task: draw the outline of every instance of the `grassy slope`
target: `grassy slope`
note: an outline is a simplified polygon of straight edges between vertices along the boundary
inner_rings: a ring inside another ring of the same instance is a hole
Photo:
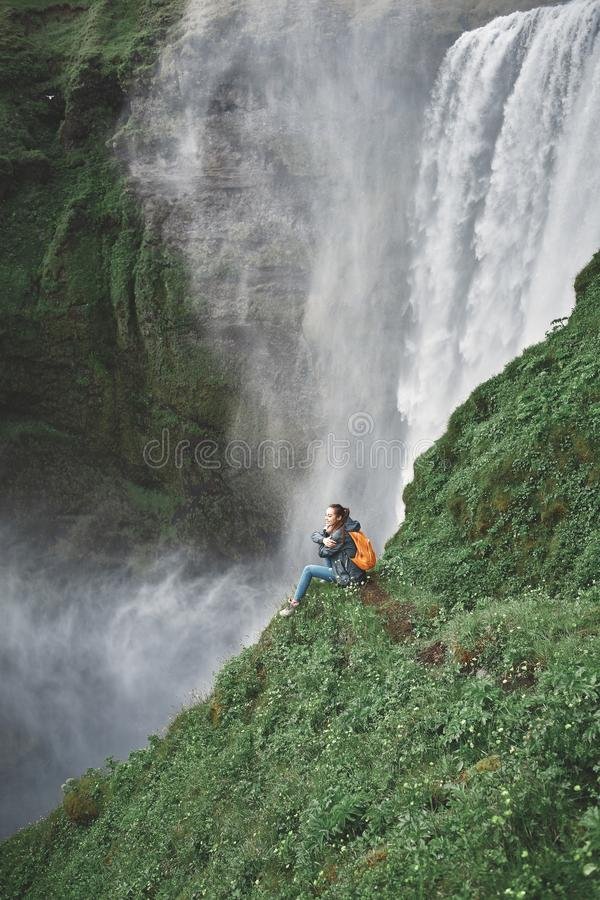
[[[407,523],[387,545],[407,577],[451,599],[469,599],[485,593],[508,593],[530,584],[567,591],[594,585],[600,571],[600,384],[599,377],[600,315],[600,253],[576,280],[577,304],[567,324],[511,362],[500,375],[482,384],[451,417],[445,435],[417,461],[415,480],[405,489]]]
[[[409,495],[408,518],[377,566],[379,587],[346,591],[324,585],[310,590],[305,606],[290,620],[273,619],[258,642],[222,668],[212,696],[177,715],[162,737],[151,735],[148,747],[83,776],[52,815],[5,842],[1,850],[2,896],[37,898],[181,898],[288,897],[371,898],[600,897],[599,739],[600,592],[587,565],[600,528],[590,510],[598,499],[594,459],[576,449],[593,445],[600,278],[600,257],[578,279],[579,303],[567,326],[508,366],[504,373],[484,385],[454,414],[449,431],[421,461]],[[554,501],[547,479],[559,477],[564,513],[549,522],[542,514]],[[447,502],[462,484],[473,484],[463,522]],[[509,467],[521,477],[497,480],[498,462],[508,458],[525,459],[529,468]],[[480,520],[480,503],[498,514],[482,534],[470,532]],[[509,505],[498,511],[491,500],[500,489],[508,495]],[[524,540],[533,541],[528,571],[521,566]],[[483,565],[477,551],[482,539],[492,547]],[[555,429],[567,422],[574,427],[554,440]]]

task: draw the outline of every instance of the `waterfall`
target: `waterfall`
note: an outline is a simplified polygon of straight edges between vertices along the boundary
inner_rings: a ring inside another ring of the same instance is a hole
[[[576,0],[563,6],[541,8],[498,18],[482,28],[463,34],[446,53],[427,110],[412,216],[413,257],[409,276],[412,334],[398,384],[398,407],[406,417],[411,441],[438,438],[450,413],[481,382],[497,372],[524,347],[542,339],[553,318],[567,315],[573,303],[572,279],[600,245],[600,218],[596,209],[600,191],[600,3],[596,0]]]
[[[270,491],[284,511],[290,541],[281,556],[300,563],[299,548],[313,560],[314,548],[307,536],[321,521],[327,503],[342,502],[358,515],[379,547],[397,526],[392,497],[411,450],[403,445],[403,421],[396,407],[396,362],[403,341],[399,307],[408,259],[406,221],[421,115],[431,83],[430,49],[422,33],[422,13],[405,0],[366,10],[359,4],[313,0],[301,6],[284,0],[266,6],[258,0],[248,0],[223,14],[207,0],[192,0],[163,57],[151,90],[134,99],[124,141],[132,175],[150,220],[157,218],[161,240],[176,246],[187,257],[199,320],[207,340],[239,381],[240,403],[226,437],[255,447],[264,439],[287,442],[295,454],[295,467],[241,472],[239,483],[262,478],[264,504]]]
[[[220,662],[256,637],[305,564],[318,559],[308,533],[320,525],[327,502],[348,504],[378,549],[396,529],[402,507],[393,508],[399,486],[410,478],[414,456],[438,437],[450,412],[472,389],[545,331],[551,319],[569,312],[572,277],[600,245],[600,223],[594,205],[600,187],[598,0],[583,0],[501,18],[462,36],[446,54],[431,96],[431,87],[449,36],[467,16],[491,14],[490,4],[401,0],[190,0],[152,75],[132,99],[113,145],[125,159],[146,213],[147,241],[176,250],[188,262],[195,319],[181,324],[182,353],[195,339],[240,380],[240,404],[226,435],[256,448],[261,439],[288,440],[296,454],[295,468],[233,470],[232,491],[242,505],[245,478],[265,488],[251,514],[261,519],[271,489],[287,519],[287,538],[268,558],[220,571],[207,558],[205,574],[192,582],[178,573],[179,560],[165,560],[139,582],[128,574],[100,578],[65,576],[52,585],[44,567],[37,575],[28,544],[4,559],[6,676],[10,698],[3,720],[9,748],[0,777],[14,785],[6,822],[20,822],[57,802],[59,779],[140,744],[195,689],[207,689]],[[338,447],[321,447],[311,463],[310,446],[334,438]],[[373,467],[370,452],[378,441],[387,442]],[[4,544],[15,543],[8,527]]]
[[[308,534],[320,525],[327,502],[348,504],[379,547],[396,526],[392,502],[400,465],[375,471],[360,463],[370,441],[399,433],[394,370],[402,333],[397,300],[406,265],[406,210],[422,113],[435,69],[422,16],[436,0],[425,0],[416,11],[409,0],[382,0],[366,5],[357,0],[190,0],[180,22],[172,29],[155,73],[145,73],[112,141],[116,152],[128,165],[132,184],[143,204],[148,246],[171,249],[188,264],[190,307],[177,332],[182,355],[199,343],[211,362],[198,375],[198,431],[202,431],[202,405],[220,364],[239,381],[239,408],[228,423],[227,440],[246,442],[254,452],[262,439],[286,440],[296,452],[295,468],[260,467],[230,468],[220,455],[233,503],[258,523],[281,512],[288,538],[254,563],[219,567],[207,556],[202,576],[190,581],[177,557],[162,559],[154,571],[92,575],[87,567],[55,577],[33,559],[27,541],[3,560],[0,582],[5,598],[6,706],[0,709],[0,721],[10,750],[0,762],[0,779],[11,786],[0,835],[59,802],[61,780],[143,743],[193,693],[207,690],[220,663],[254,640],[298,578],[302,566],[319,558]],[[353,444],[348,460],[330,464],[322,448],[311,464],[311,446],[330,437]],[[151,310],[139,307],[140,334],[157,327]],[[213,490],[222,497],[224,484],[217,478]],[[171,447],[184,436],[172,428]]]

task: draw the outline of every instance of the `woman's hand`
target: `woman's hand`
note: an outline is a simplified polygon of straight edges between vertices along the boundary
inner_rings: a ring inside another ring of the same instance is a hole
[[[333,540],[329,537],[323,539],[323,545],[330,549],[331,548],[337,546],[337,542]]]

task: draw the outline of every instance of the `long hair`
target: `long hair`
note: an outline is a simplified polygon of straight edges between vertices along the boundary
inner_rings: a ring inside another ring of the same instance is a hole
[[[329,504],[329,508],[335,511],[336,517],[339,520],[341,520],[341,524],[345,524],[350,514],[350,509],[344,507],[340,504]]]

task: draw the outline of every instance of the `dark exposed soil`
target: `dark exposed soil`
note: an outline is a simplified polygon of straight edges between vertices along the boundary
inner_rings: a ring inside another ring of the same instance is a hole
[[[398,603],[383,589],[376,576],[371,575],[369,581],[362,587],[361,596],[363,604],[374,607],[384,620],[384,627],[394,642],[398,642],[408,637],[412,631],[412,617],[416,607],[411,603]]]
[[[417,654],[417,660],[426,665],[432,665],[436,666],[441,665],[445,662],[447,648],[443,641],[437,641],[422,650]]]

